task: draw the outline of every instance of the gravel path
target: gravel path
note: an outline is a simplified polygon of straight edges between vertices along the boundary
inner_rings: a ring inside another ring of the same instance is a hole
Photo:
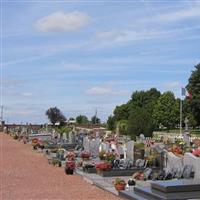
[[[59,168],[49,165],[45,156],[30,149],[30,145],[25,145],[21,142],[14,140],[9,136],[5,134],[0,133],[1,154],[0,161],[0,179],[1,183],[0,194],[0,200],[87,200],[118,200],[121,199],[86,182],[80,177],[76,175],[71,176],[69,175],[65,175],[63,168]]]

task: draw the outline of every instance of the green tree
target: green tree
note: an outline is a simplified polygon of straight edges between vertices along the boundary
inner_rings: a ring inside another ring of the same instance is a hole
[[[143,134],[147,137],[152,136],[153,130],[153,121],[151,113],[146,109],[141,107],[135,107],[135,108],[131,110],[130,115],[128,122],[128,130],[129,136],[130,134],[133,139],[136,136],[140,136],[138,135]]]
[[[101,124],[101,122],[99,118],[95,116],[94,115],[91,119],[91,124]]]
[[[132,107],[143,107],[148,108],[152,113],[154,105],[158,102],[157,101],[161,94],[160,93],[156,88],[151,88],[150,90],[144,91],[137,91],[132,94],[131,103],[132,103]]]
[[[186,87],[190,94],[191,92],[192,96],[191,98],[187,98],[186,101],[188,107],[190,112],[193,114],[194,118],[195,122],[196,120],[197,125],[200,125],[200,64],[199,64],[195,66],[195,70],[193,71],[192,72],[191,76],[190,76],[188,85]]]
[[[125,135],[129,134],[128,133],[128,120],[120,120],[119,122],[118,120],[117,127],[117,128],[120,134]]]
[[[123,119],[125,120],[125,119],[127,120],[129,116],[129,103],[125,104],[120,105],[122,106],[116,106],[115,110],[114,111],[114,116],[116,121],[119,121]]]
[[[59,122],[61,126],[62,125],[65,123],[66,119],[66,118],[60,110],[61,109],[59,109],[56,107],[53,107],[49,108],[46,112],[46,114],[51,123],[55,126],[55,123]]]
[[[115,119],[111,114],[108,118],[107,122],[107,126],[108,130],[112,130],[111,131],[115,129]]]
[[[88,118],[84,115],[80,115],[76,117],[76,123],[79,124],[88,124],[89,122]]]
[[[153,114],[153,117],[157,124],[161,125],[167,128],[167,130],[169,130],[176,127],[176,126],[179,122],[179,104],[174,95],[172,92],[165,92],[160,96],[156,105],[155,106]]]

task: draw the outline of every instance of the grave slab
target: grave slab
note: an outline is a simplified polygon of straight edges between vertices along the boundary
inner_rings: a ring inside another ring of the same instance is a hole
[[[153,182],[151,183],[152,189],[155,189],[164,192],[168,193],[169,192],[188,192],[199,191],[200,193],[200,179],[183,179],[181,180],[175,180],[163,181],[159,181]]]

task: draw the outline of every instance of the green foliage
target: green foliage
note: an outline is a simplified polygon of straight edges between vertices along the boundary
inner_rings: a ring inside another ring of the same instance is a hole
[[[91,119],[91,124],[101,124],[101,122],[99,118],[95,116],[94,115]]]
[[[146,136],[152,136],[153,130],[153,120],[151,114],[147,109],[139,107],[134,107],[136,108],[132,109],[128,122],[128,131],[129,135],[134,136],[139,136],[140,134],[144,134]]]
[[[145,148],[145,144],[143,143],[135,143],[134,146],[135,148],[140,149],[144,149]]]
[[[62,112],[56,107],[53,107],[49,108],[46,112],[46,114],[48,118],[53,125],[55,125],[56,122],[59,122],[61,126],[65,123],[66,119]]]
[[[61,136],[65,133],[67,136],[71,130],[71,128],[67,126],[63,126],[59,128],[57,128],[57,131]]]
[[[117,122],[117,128],[119,132],[119,133],[124,135],[128,134],[128,120],[121,120]]]
[[[192,114],[194,117],[195,122],[196,120],[197,125],[200,125],[200,64],[199,64],[195,66],[195,70],[192,73],[189,79],[189,82],[187,86],[187,90],[192,94],[192,98],[186,98],[186,103],[188,107],[188,109]]]
[[[116,106],[115,110],[114,111],[114,116],[116,121],[119,121],[125,119],[123,120],[127,120],[129,116],[129,103],[125,104],[120,105],[122,106]]]
[[[157,105],[156,103],[155,108],[153,113],[153,117],[156,123],[157,123],[167,128],[167,130],[169,130],[176,127],[176,126],[179,122],[179,104],[174,95],[172,92],[166,92],[162,94],[158,100]]]
[[[79,124],[88,124],[89,122],[89,121],[87,117],[83,115],[80,115],[76,117],[76,123]]]
[[[151,90],[143,91],[137,91],[132,94],[132,97],[131,102],[133,107],[142,107],[147,109],[152,112],[153,110],[153,108],[161,94],[160,93],[157,89],[153,88],[149,89]]]
[[[114,117],[110,115],[108,118],[107,122],[107,126],[108,130],[112,130],[111,131],[115,129],[115,118]]]
[[[120,106],[117,106],[114,111],[114,118],[117,122],[121,121],[122,125],[121,124],[122,132],[125,134],[130,134],[130,136],[134,137],[142,133],[147,136],[151,136],[154,125],[153,123],[152,116],[153,110],[157,102],[157,101],[161,94],[160,93],[157,89],[153,88],[149,89],[151,90],[143,91],[137,91],[132,94],[131,99],[127,104],[124,104]],[[123,120],[127,121],[126,122],[123,128]]]

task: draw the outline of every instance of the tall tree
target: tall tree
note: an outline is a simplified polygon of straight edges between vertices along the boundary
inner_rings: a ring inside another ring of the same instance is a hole
[[[155,108],[153,113],[153,117],[156,122],[157,123],[167,128],[167,130],[169,130],[176,127],[176,126],[179,122],[179,104],[174,95],[172,92],[166,92],[162,94],[158,100],[157,105],[156,103]]]
[[[115,120],[113,116],[111,114],[108,118],[107,122],[107,126],[108,130],[112,130],[111,131],[115,129]]]
[[[153,130],[153,122],[151,114],[147,109],[140,107],[135,107],[135,108],[131,110],[130,115],[128,122],[128,131],[129,135],[131,135],[134,139],[134,136],[139,136],[140,134],[144,134],[146,136],[152,136]]]
[[[195,122],[196,120],[197,125],[200,125],[200,63],[194,67],[196,68],[195,69],[192,73],[189,79],[189,82],[186,88],[192,95],[192,97],[186,99],[186,102],[189,108],[189,110],[193,115]]]
[[[46,112],[46,114],[51,123],[55,126],[55,123],[59,122],[61,126],[62,125],[65,123],[66,119],[66,118],[60,110],[61,109],[59,109],[56,107],[53,107],[49,108]]]
[[[91,119],[91,123],[94,124],[100,124],[101,122],[99,118],[95,116],[94,115]]]
[[[114,116],[116,121],[119,121],[124,119],[124,120],[126,119],[127,120],[129,116],[129,103],[125,104],[123,104],[119,106],[116,106],[115,110],[114,111]]]
[[[128,120],[124,120],[126,119],[122,120],[121,120],[117,122],[117,131],[119,131],[119,133],[123,135],[127,135],[128,133]]]
[[[76,117],[76,123],[79,124],[88,124],[89,122],[88,118],[84,115],[80,115]]]

